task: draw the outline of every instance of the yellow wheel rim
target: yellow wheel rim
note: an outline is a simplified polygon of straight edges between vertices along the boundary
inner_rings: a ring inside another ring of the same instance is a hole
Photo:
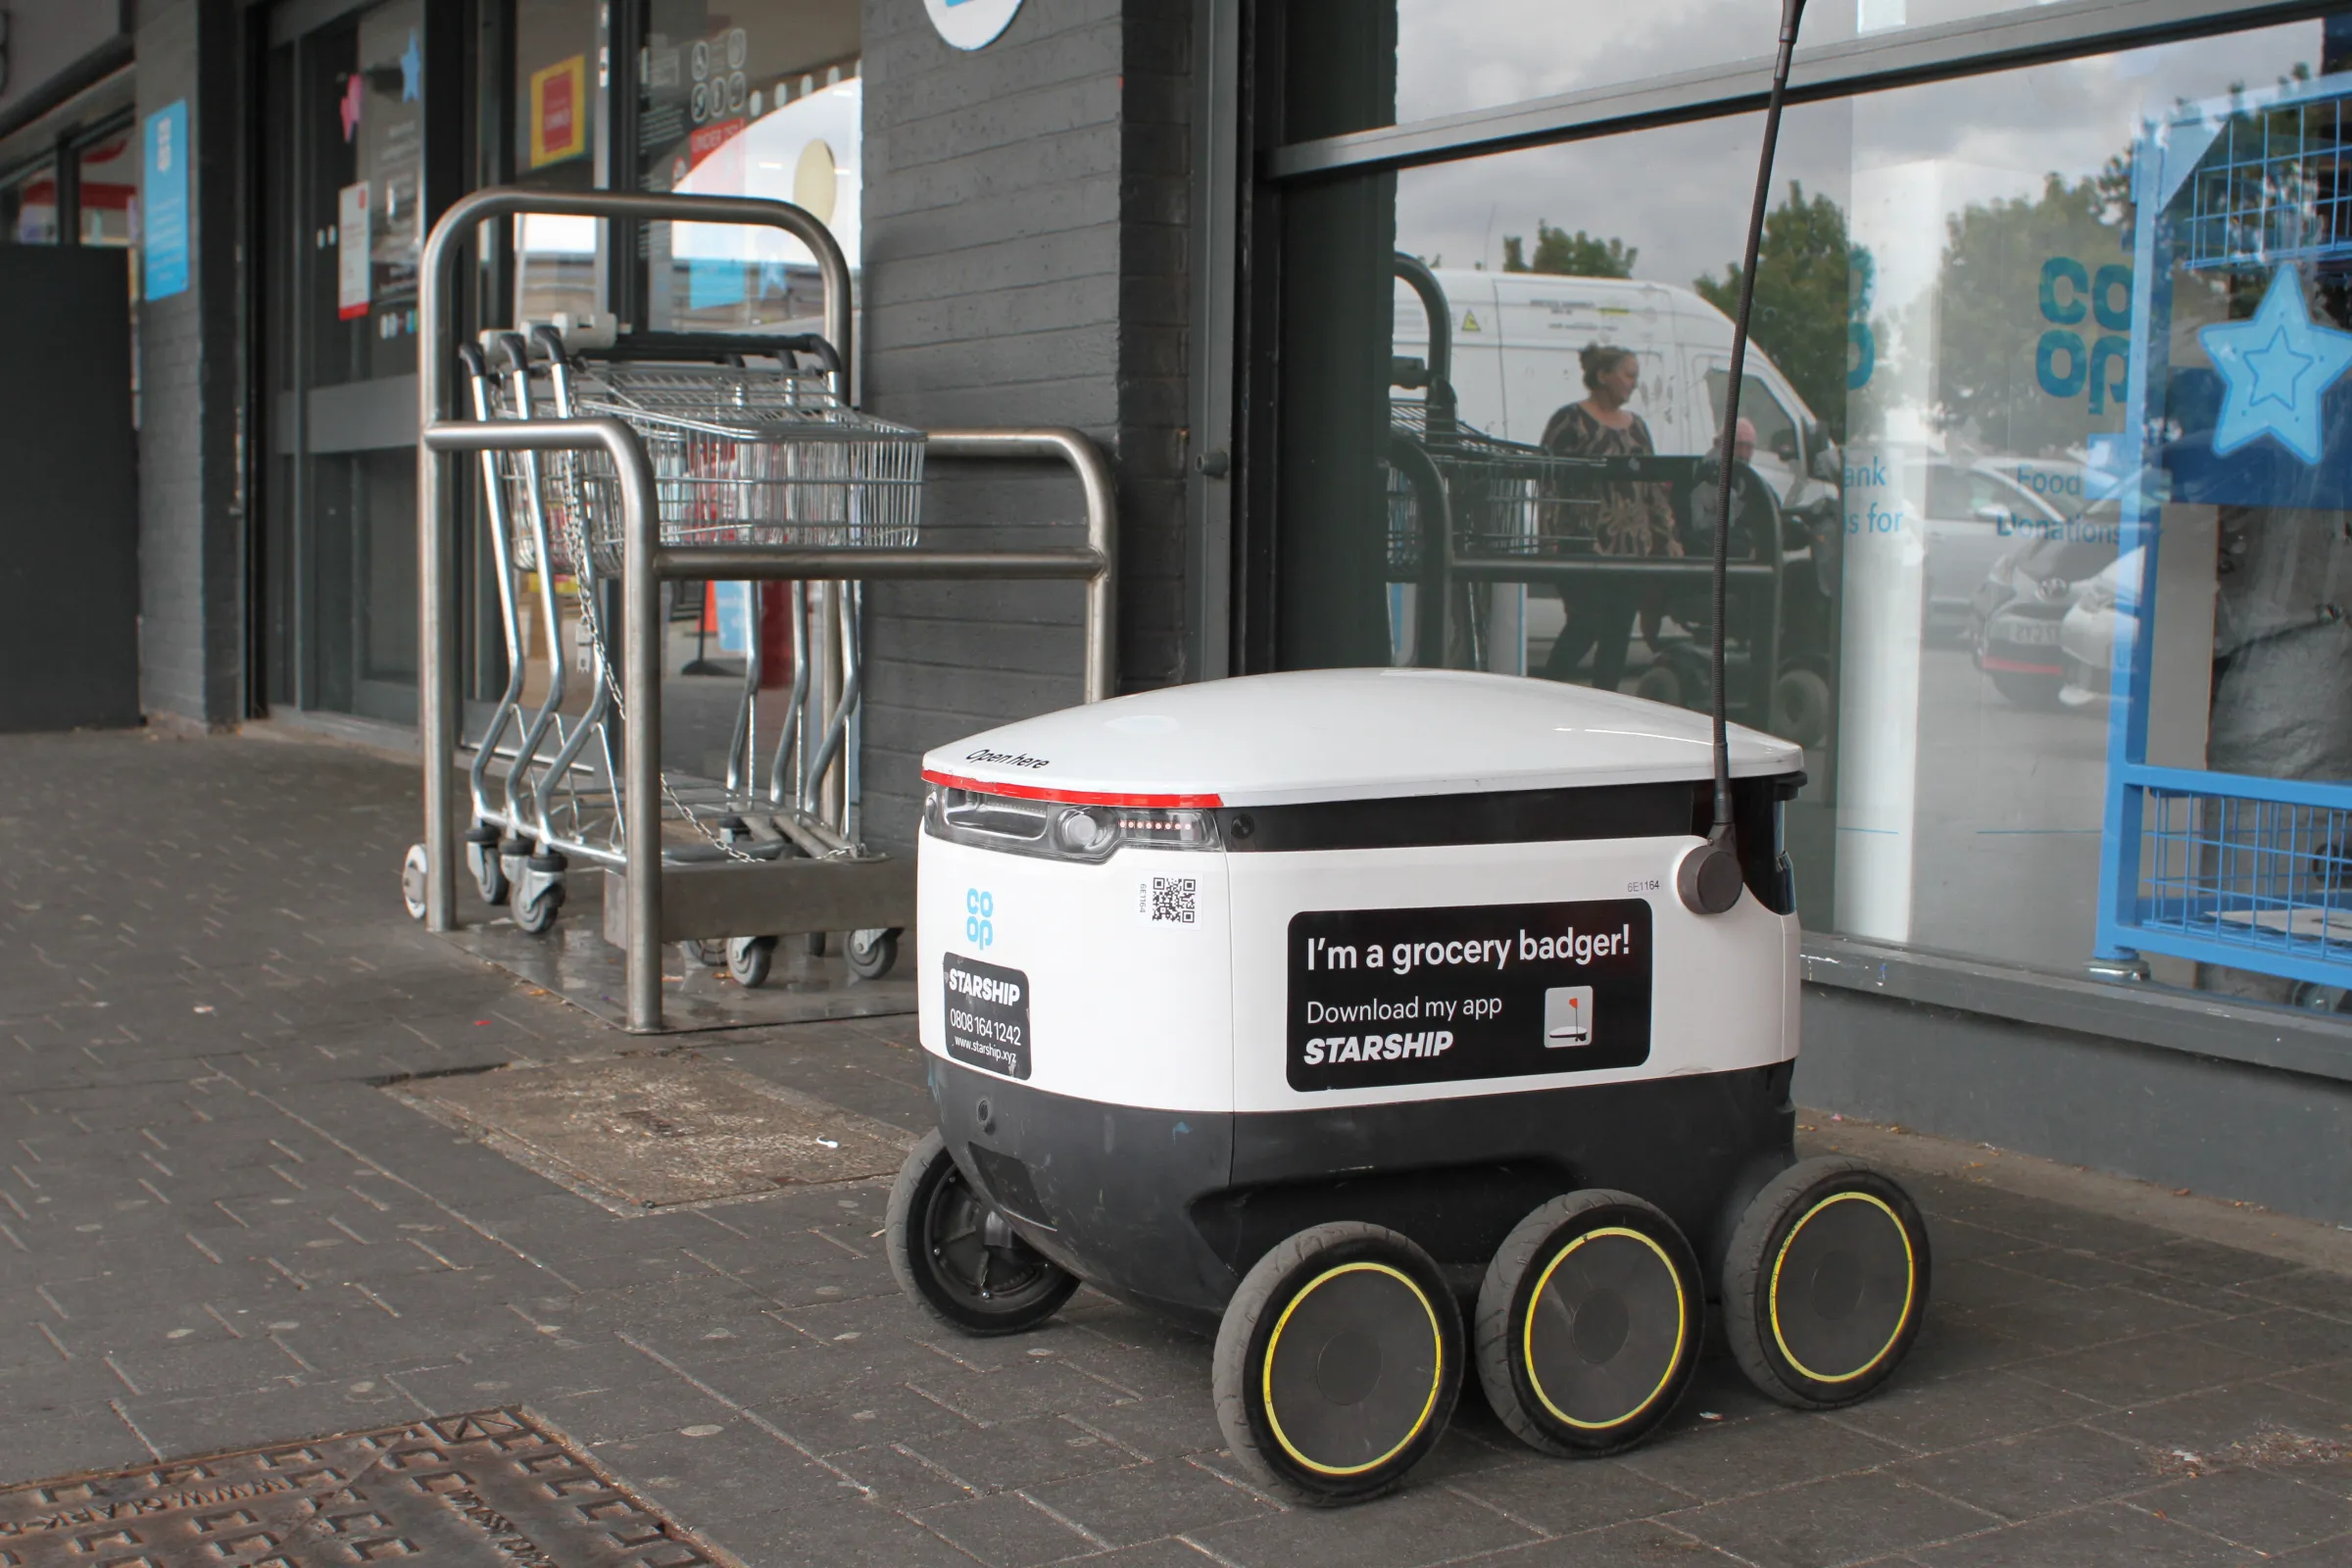
[[[1336,1266],[1316,1276],[1291,1298],[1271,1332],[1260,1367],[1259,1401],[1276,1442],[1298,1464],[1318,1474],[1335,1477],[1358,1476],[1388,1463],[1412,1443],[1426,1427],[1445,1378],[1444,1336],[1436,1313],[1421,1286],[1396,1268],[1377,1261],[1360,1261]],[[1285,1329],[1298,1306],[1326,1283],[1348,1274],[1367,1271],[1383,1274],[1403,1285],[1423,1310],[1431,1338],[1433,1357],[1430,1387],[1421,1411],[1403,1437],[1388,1450],[1370,1460],[1351,1466],[1331,1466],[1308,1457],[1285,1435],[1271,1396],[1274,1361]]]
[[[1529,1296],[1521,1327],[1521,1357],[1530,1385],[1547,1411],[1564,1424],[1584,1431],[1607,1431],[1639,1417],[1662,1395],[1682,1362],[1689,1330],[1689,1305],[1681,1272],[1656,1239],[1629,1227],[1610,1226],[1596,1229],[1580,1236],[1550,1259]],[[1636,1240],[1654,1253],[1674,1283],[1677,1315],[1675,1345],[1664,1371],[1651,1391],[1627,1413],[1606,1422],[1591,1422],[1578,1419],[1560,1408],[1544,1390],[1537,1373],[1533,1341],[1536,1305],[1558,1267],[1587,1243],[1605,1237],[1621,1237]]]
[[[1805,1378],[1828,1386],[1848,1383],[1864,1377],[1886,1360],[1908,1327],[1917,1298],[1917,1258],[1908,1230],[1887,1203],[1870,1193],[1849,1191],[1831,1194],[1811,1206],[1789,1230],[1776,1255],[1771,1275],[1768,1307],[1774,1339],[1786,1361]],[[1791,1349],[1782,1330],[1780,1300],[1782,1273],[1790,1249],[1807,1224],[1834,1204],[1848,1201],[1865,1202],[1884,1213],[1902,1243],[1905,1256],[1904,1298],[1901,1311],[1886,1342],[1868,1362],[1852,1371],[1840,1374],[1822,1373],[1807,1366]]]

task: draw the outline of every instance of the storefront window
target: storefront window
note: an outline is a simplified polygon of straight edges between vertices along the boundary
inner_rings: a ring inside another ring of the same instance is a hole
[[[1643,5],[1589,0],[1397,0],[1396,122],[1407,122],[1767,56],[1774,45],[1778,7],[1749,0],[1648,0]],[[1814,0],[1803,17],[1804,48],[1981,18],[2047,0]]]
[[[600,70],[604,5],[597,0],[514,0],[514,160],[516,183],[545,189],[587,190],[596,186],[605,86]],[[529,215],[518,221],[515,237],[516,319],[542,322],[564,313],[576,318],[603,309],[598,252],[600,226],[595,220]]]
[[[1788,816],[1806,926],[2064,973],[2132,954],[2173,982],[2332,1005],[2328,944],[2352,944],[2352,65],[2318,21],[1791,109],[1763,247],[1743,408],[1754,445],[1735,493],[1729,683],[1733,716],[1803,742],[1811,783]],[[1443,662],[1603,684],[1698,709],[1708,703],[1706,574],[1732,308],[1760,119],[1746,116],[1293,188],[1286,198],[1277,643],[1281,663]],[[1461,570],[1433,576],[1426,528],[1430,474],[1444,482]],[[1631,74],[1608,50],[1524,47],[1514,60],[1604,60],[1613,80]],[[1696,3],[1607,24],[1692,34]],[[1403,113],[1428,66],[1400,44],[1394,89]]]
[[[0,227],[9,243],[42,245],[59,243],[56,167],[46,160],[0,184]]]
[[[134,161],[135,147],[132,131],[126,127],[81,148],[76,152],[79,241],[82,245],[122,247],[133,244],[137,236],[138,172]]]
[[[852,259],[858,257],[862,104],[858,7],[851,0],[812,4],[763,0],[718,9],[698,0],[652,0],[647,42],[640,61],[639,173],[645,190],[788,199],[821,218]],[[822,307],[813,258],[802,244],[779,231],[728,225],[651,224],[646,245],[649,322],[660,330],[735,330],[814,320]]]

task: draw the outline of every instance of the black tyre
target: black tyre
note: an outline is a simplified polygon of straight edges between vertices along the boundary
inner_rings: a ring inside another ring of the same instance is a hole
[[[1670,1218],[1638,1196],[1592,1189],[1566,1195],[1539,1206],[1514,1228],[1489,1266],[1478,1299],[1474,1335],[1479,1376],[1495,1413],[1514,1434],[1539,1450],[1563,1455],[1604,1453],[1630,1446],[1650,1434],[1674,1409],[1695,1371],[1703,1328],[1703,1284],[1692,1248]]]
[[[466,865],[484,902],[494,906],[504,904],[509,896],[510,884],[498,855],[503,835],[496,826],[477,820],[463,836]]]
[[[1361,1500],[1391,1490],[1438,1442],[1457,1398],[1463,1359],[1459,1310],[1441,1271],[1424,1250],[1400,1234],[1370,1224],[1344,1222],[1311,1227],[1279,1244],[1249,1271],[1223,1315],[1214,1352],[1213,1383],[1219,1423],[1237,1461],[1303,1502],[1324,1506]]]
[[[564,901],[564,885],[559,881],[545,885],[534,896],[511,898],[511,910],[516,926],[527,934],[542,935],[553,926]]]
[[[1801,666],[1784,670],[1776,681],[1772,697],[1772,733],[1804,747],[1818,746],[1827,739],[1833,707],[1828,681],[1818,672]]]
[[[991,1336],[1022,1332],[1054,1316],[1081,1282],[1028,1247],[961,1175],[936,1128],[918,1141],[902,1167],[890,1199],[886,1223],[889,1263],[901,1289],[941,1321],[969,1336]]]
[[[852,973],[861,979],[878,980],[885,977],[894,966],[897,958],[900,931],[895,928],[878,928],[849,931],[844,945],[845,960]]]
[[[2060,706],[2059,697],[2065,685],[2063,676],[1995,669],[1987,671],[1996,688],[2009,703],[2020,708],[2036,710],[2054,710]]]
[[[1674,707],[1685,707],[1685,682],[1672,666],[1661,661],[1652,663],[1635,680],[1633,696]]]
[[[730,974],[738,984],[748,989],[761,987],[768,978],[777,942],[774,936],[730,938],[726,946],[726,963]]]
[[[1915,1203],[1896,1182],[1857,1158],[1824,1157],[1800,1161],[1766,1185],[1749,1204],[1728,1247],[1723,1290],[1727,1339],[1742,1370],[1761,1393],[1799,1409],[1851,1404],[1874,1392],[1891,1375],[1916,1337],[1928,1299],[1931,1267],[1928,1239]]]

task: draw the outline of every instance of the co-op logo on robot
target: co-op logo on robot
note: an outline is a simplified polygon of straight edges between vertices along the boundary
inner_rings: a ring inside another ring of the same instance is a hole
[[[967,916],[965,934],[967,942],[984,951],[993,945],[993,919],[994,904],[992,892],[968,888],[966,897]]]
[[[1307,939],[1306,963],[1307,970],[1352,970],[1360,967],[1405,975],[1417,968],[1442,966],[1504,969],[1514,955],[1523,961],[1561,960],[1584,964],[1598,958],[1626,956],[1632,953],[1632,933],[1630,923],[1613,932],[1579,932],[1572,926],[1558,936],[1533,935],[1523,928],[1512,938],[1468,939],[1444,942],[1401,942],[1386,946],[1332,943],[1316,936]]]

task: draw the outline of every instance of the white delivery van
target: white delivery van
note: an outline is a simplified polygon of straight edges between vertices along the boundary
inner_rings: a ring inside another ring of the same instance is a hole
[[[1733,322],[1691,289],[1650,281],[1457,270],[1436,270],[1452,318],[1451,378],[1462,422],[1512,441],[1536,444],[1554,411],[1586,397],[1579,352],[1593,342],[1631,349],[1641,360],[1641,386],[1630,407],[1645,420],[1660,456],[1699,456],[1713,450],[1730,368]],[[1828,443],[1818,419],[1770,359],[1751,345],[1741,402],[1758,435],[1753,467],[1772,484],[1787,510],[1806,510],[1826,497],[1835,505],[1836,486],[1813,476],[1813,461]],[[1422,300],[1401,280],[1396,288],[1394,354],[1426,358],[1429,326]]]
[[[1591,343],[1625,347],[1641,361],[1640,388],[1630,407],[1642,417],[1660,456],[1704,456],[1716,445],[1729,377],[1733,324],[1728,317],[1690,288],[1651,281],[1461,270],[1432,270],[1451,318],[1450,375],[1461,422],[1516,443],[1538,444],[1553,412],[1587,396],[1579,354]],[[1807,561],[1799,572],[1805,586],[1785,602],[1780,660],[1799,689],[1787,693],[1789,714],[1774,713],[1778,732],[1815,741],[1827,728],[1829,610],[1841,518],[1839,456],[1817,417],[1768,355],[1750,345],[1740,403],[1758,432],[1752,466],[1773,488],[1788,520],[1812,539],[1828,574]],[[1523,673],[1528,640],[1547,645],[1563,618],[1555,596],[1515,588],[1495,595],[1488,614],[1489,668]],[[1430,310],[1400,274],[1395,290],[1393,355],[1427,361]],[[1392,584],[1391,609],[1397,659],[1406,658],[1412,585]],[[1671,685],[1649,689],[1637,682],[1634,689],[1672,703],[1690,699]]]

